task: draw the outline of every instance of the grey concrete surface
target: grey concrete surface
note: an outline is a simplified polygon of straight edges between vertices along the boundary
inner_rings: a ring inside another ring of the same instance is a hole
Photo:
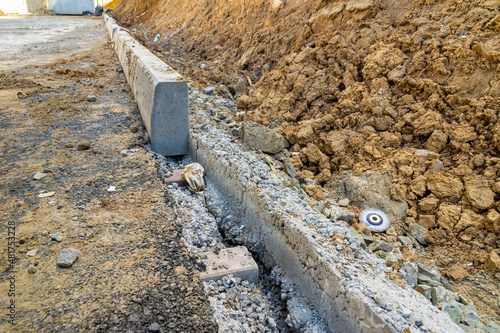
[[[188,140],[189,136],[188,111],[188,89],[187,84],[180,75],[139,43],[124,30],[120,29],[112,18],[105,14],[104,18],[113,44],[137,103],[146,127],[151,137],[151,146],[152,150],[164,156],[187,155],[189,150]]]
[[[0,16],[0,71],[7,71],[30,65],[43,65],[59,60],[63,61],[70,59],[78,53],[91,50],[101,38],[99,31],[93,28],[102,23],[101,18],[93,17],[43,16],[27,16]]]

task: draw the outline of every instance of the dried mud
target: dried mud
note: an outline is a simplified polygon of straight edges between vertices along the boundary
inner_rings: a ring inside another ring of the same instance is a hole
[[[456,290],[469,296],[477,305],[480,313],[499,318],[500,244],[500,120],[500,1],[379,1],[375,0],[355,1],[208,1],[189,3],[178,1],[125,1],[112,14],[139,39],[198,87],[216,86],[218,92],[237,100],[239,120],[250,120],[269,127],[284,135],[291,144],[290,152],[297,153],[289,159],[303,178],[313,178],[323,189],[314,188],[317,197],[332,195],[335,180],[343,173],[368,179],[382,174],[389,178],[390,189],[388,200],[408,203],[408,209],[393,223],[398,235],[410,234],[410,225],[417,224],[425,229],[425,249],[404,252],[405,259],[420,260],[436,265],[451,279]],[[152,41],[159,32],[159,42]]]

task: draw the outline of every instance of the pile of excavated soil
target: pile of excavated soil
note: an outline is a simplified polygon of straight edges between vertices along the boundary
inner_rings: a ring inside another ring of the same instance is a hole
[[[316,199],[326,196],[340,175],[369,178],[383,174],[391,183],[390,199],[409,204],[403,214],[390,213],[398,219],[394,225],[398,234],[411,233],[411,226],[422,226],[427,258],[431,258],[444,272],[453,267],[465,273],[448,277],[460,280],[469,275],[486,274],[497,288],[500,277],[500,204],[500,123],[498,119],[500,108],[500,1],[438,1],[430,0],[408,1],[375,0],[349,1],[257,1],[253,0],[188,2],[176,1],[125,1],[112,14],[125,26],[130,27],[137,37],[163,57],[196,86],[216,86],[218,92],[236,99],[240,120],[257,122],[283,134],[291,144],[292,162],[302,178],[314,179],[323,188],[313,193]],[[499,316],[498,295],[490,291],[481,297],[486,312]]]

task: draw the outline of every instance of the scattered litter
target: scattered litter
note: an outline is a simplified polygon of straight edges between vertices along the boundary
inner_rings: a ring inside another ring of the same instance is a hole
[[[37,196],[40,198],[46,197],[50,197],[54,195],[56,193],[54,191],[50,192],[41,193]]]
[[[160,37],[160,33],[159,33],[155,36],[154,41],[155,42],[159,41]]]
[[[36,180],[39,180],[47,176],[48,174],[41,172],[36,172],[34,176],[32,177]]]
[[[199,163],[193,163],[186,166],[183,174],[182,179],[186,180],[187,184],[187,188],[192,192],[196,193],[197,192],[201,192],[205,190],[205,183],[203,178],[204,174],[204,169]]]
[[[116,187],[114,186],[110,186],[107,190],[108,192],[112,192],[116,191]]]
[[[390,225],[390,221],[386,213],[377,209],[369,208],[364,210],[360,213],[359,218],[360,222],[368,226],[369,229],[374,232],[382,232],[388,229]]]

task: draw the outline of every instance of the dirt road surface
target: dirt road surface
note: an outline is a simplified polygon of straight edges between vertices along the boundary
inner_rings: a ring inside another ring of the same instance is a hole
[[[9,17],[0,19],[0,140],[1,157],[0,170],[0,232],[2,236],[0,243],[0,305],[1,311],[0,332],[40,332],[115,331],[138,332],[156,331],[167,332],[209,332],[217,330],[196,272],[181,242],[181,227],[176,218],[175,209],[157,173],[157,168],[151,154],[144,146],[147,136],[121,68],[111,47],[101,18],[63,17]],[[57,267],[57,260],[62,250],[70,248],[81,251],[77,259],[69,268]],[[34,176],[38,171],[46,175],[35,181]]]

